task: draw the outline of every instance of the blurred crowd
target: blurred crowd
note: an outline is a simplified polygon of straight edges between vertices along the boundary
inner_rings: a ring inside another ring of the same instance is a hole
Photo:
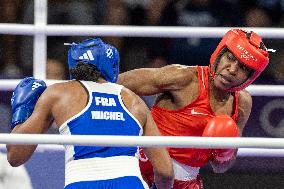
[[[99,25],[128,25],[151,26],[164,26],[229,27],[282,27],[284,23],[284,0],[254,0],[250,1],[242,0],[79,0],[48,0],[48,24]],[[158,67],[169,64],[175,63],[189,65],[208,65],[210,56],[220,39],[204,38],[153,38],[131,37],[114,37],[110,36],[103,39],[117,47],[121,54],[121,72],[136,68],[145,67]],[[0,35],[0,78],[7,79],[21,78],[32,74],[33,46],[33,36]],[[75,37],[67,36],[57,37],[48,37],[48,63],[47,76],[51,79],[62,79],[66,78],[66,68],[64,63],[66,62],[67,47],[62,44],[66,42],[80,41],[88,36]],[[0,3],[0,23],[15,23],[34,24],[34,0],[2,0]],[[282,56],[281,49],[284,44],[283,40],[277,39],[265,39],[267,47],[279,50],[271,56],[271,64],[258,80],[259,83],[267,83],[282,84],[284,80],[284,69],[281,65],[284,60]]]
[[[127,25],[150,26],[184,26],[207,27],[284,27],[284,0],[253,0],[249,1],[245,0],[48,0],[48,24],[96,25]],[[121,72],[136,68],[147,67],[160,67],[165,65],[174,63],[188,65],[208,65],[210,57],[217,45],[220,39],[210,38],[162,38],[124,37],[115,37],[110,36],[102,38],[107,42],[111,43],[119,50],[121,57]],[[0,79],[14,79],[21,78],[33,75],[33,36],[11,35],[0,35]],[[89,38],[88,36],[53,36],[47,37],[47,79],[67,79],[68,75],[66,65],[68,47],[63,45],[64,42],[74,42]],[[34,24],[34,0],[2,0],[0,3],[0,23],[9,23]],[[268,48],[277,49],[276,53],[271,54],[271,62],[266,71],[257,79],[255,83],[264,84],[284,84],[284,39],[273,39],[265,38],[264,41]]]

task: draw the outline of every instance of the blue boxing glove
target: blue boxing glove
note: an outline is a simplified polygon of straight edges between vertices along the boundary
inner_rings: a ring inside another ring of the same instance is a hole
[[[36,103],[39,97],[44,91],[46,88],[46,83],[42,80],[35,79],[32,77],[26,77],[18,84],[14,91],[11,99],[12,115],[12,129],[18,124],[22,123],[28,119],[32,113],[34,109]]]

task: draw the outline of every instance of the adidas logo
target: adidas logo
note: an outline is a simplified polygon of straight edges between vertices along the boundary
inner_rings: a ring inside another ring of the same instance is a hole
[[[109,47],[106,51],[106,53],[108,58],[112,58],[113,56],[113,50],[110,48]]]
[[[34,90],[43,85],[39,84],[41,83],[34,82],[32,86],[32,90]]]
[[[81,60],[94,60],[93,54],[92,54],[91,50],[87,50],[87,52],[83,54],[83,55],[78,58]]]
[[[85,54],[84,52],[83,55],[78,58],[81,60],[94,60],[94,57],[91,51],[92,50],[87,50]],[[113,58],[113,56],[114,54],[112,49],[110,48],[109,47],[106,51],[106,56],[109,58]]]

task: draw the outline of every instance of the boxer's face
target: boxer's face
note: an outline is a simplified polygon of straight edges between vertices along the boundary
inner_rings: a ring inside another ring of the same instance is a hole
[[[217,87],[221,89],[228,90],[232,88],[240,85],[245,82],[248,78],[252,70],[243,64],[229,51],[227,51],[221,56],[219,64],[217,66],[215,73],[214,79],[214,83]]]

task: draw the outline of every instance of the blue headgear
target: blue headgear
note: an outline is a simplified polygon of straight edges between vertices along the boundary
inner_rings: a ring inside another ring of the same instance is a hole
[[[119,53],[116,48],[110,45],[105,43],[99,38],[95,38],[93,39],[89,39],[77,44],[78,43],[72,43],[70,48],[68,52],[68,61],[69,69],[74,68],[79,61],[83,62],[87,64],[95,65],[99,72],[101,73],[105,80],[115,83],[117,80],[119,72]],[[70,79],[73,79],[72,78],[70,74]]]

